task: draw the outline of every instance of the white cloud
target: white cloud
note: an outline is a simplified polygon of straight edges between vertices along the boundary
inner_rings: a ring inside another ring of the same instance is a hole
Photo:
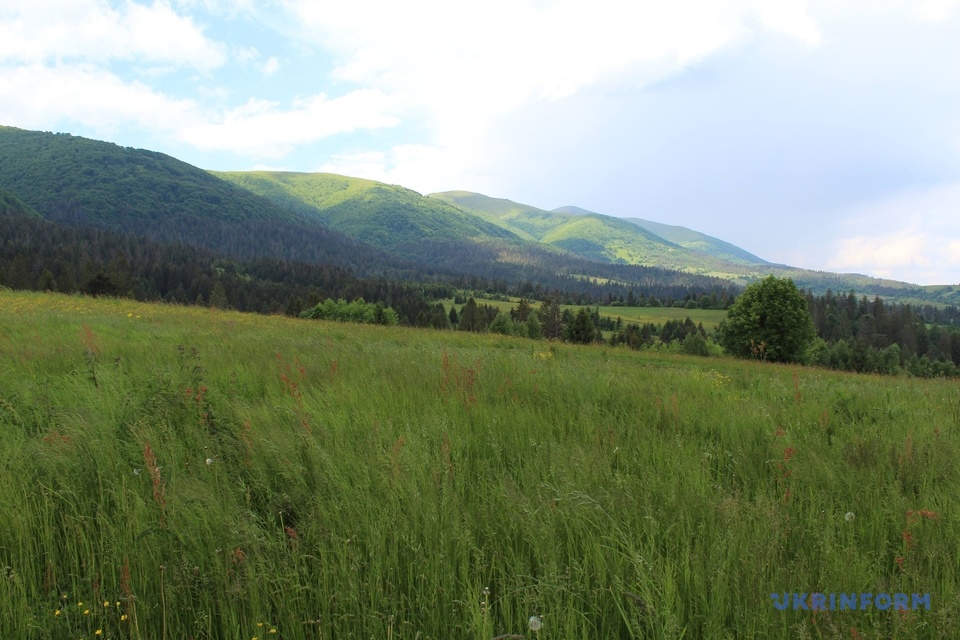
[[[761,21],[764,26],[772,30],[781,32],[809,45],[818,47],[822,42],[823,38],[817,23],[808,15],[804,0],[766,0],[758,5]]]
[[[419,144],[396,145],[388,151],[373,151],[337,154],[319,167],[318,171],[365,178],[416,189],[422,193],[427,193],[448,190],[462,179],[464,172],[470,170],[469,161],[450,149]],[[485,184],[483,176],[477,176],[471,186],[481,190],[494,183]]]
[[[918,191],[912,191],[869,206],[863,206],[843,216],[836,232],[842,239],[828,245],[825,264],[828,269],[899,279],[922,284],[944,284],[960,282],[960,220],[956,213],[960,210],[960,183]]]
[[[390,101],[381,91],[372,89],[354,91],[343,96],[332,99],[323,94],[296,100],[290,109],[284,109],[277,102],[254,99],[219,116],[213,121],[182,129],[179,134],[182,140],[198,148],[206,150],[228,150],[247,155],[257,155],[263,157],[281,157],[297,146],[334,135],[366,129],[375,129],[395,126],[400,121],[392,112]]]
[[[133,125],[153,131],[172,131],[194,121],[198,116],[196,104],[189,100],[173,99],[139,82],[125,82],[112,73],[88,64],[48,66],[36,65],[6,68],[0,67],[0,122],[27,128],[50,129],[54,123],[79,123],[104,135],[114,131],[119,127]]]
[[[919,3],[917,10],[920,20],[924,22],[938,23],[947,21],[960,14],[960,0],[926,0]]]
[[[24,63],[57,62],[68,60],[104,62],[113,59],[133,60],[207,70],[221,66],[226,60],[223,46],[208,39],[191,18],[178,15],[168,3],[158,0],[151,5],[141,5],[128,0],[116,8],[104,0],[38,0],[31,2],[21,2],[0,9],[0,61]]]
[[[334,5],[303,0],[284,0],[301,28],[300,38],[333,53],[337,63],[334,79],[362,87],[375,87],[391,95],[405,111],[404,118],[428,123],[427,135],[417,142],[432,151],[413,155],[403,167],[403,150],[392,150],[385,157],[391,174],[407,177],[414,188],[436,183],[437,169],[447,175],[452,164],[463,168],[457,181],[477,181],[485,170],[480,162],[492,155],[488,143],[499,119],[536,102],[560,100],[585,91],[637,91],[724,50],[745,44],[759,28],[780,33],[814,46],[821,38],[816,23],[809,17],[801,0],[742,0],[722,3],[711,0],[682,0],[674,2],[625,0],[489,0],[483,3],[455,3],[444,0],[413,0],[401,3],[384,0],[359,0]]]
[[[280,63],[277,57],[271,56],[266,61],[259,65],[259,70],[266,76],[270,76],[276,73],[280,67]]]

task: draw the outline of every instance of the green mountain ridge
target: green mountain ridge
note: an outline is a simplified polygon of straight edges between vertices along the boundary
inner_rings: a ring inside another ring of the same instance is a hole
[[[368,180],[324,173],[259,172],[211,172],[216,176],[268,199],[292,213],[316,219],[343,233],[382,248],[409,251],[423,241],[452,241],[468,239],[519,240],[516,234],[463,210],[438,201],[428,199],[409,189]]]
[[[690,287],[707,290],[745,284],[770,274],[791,276],[798,285],[822,294],[827,288],[892,299],[956,304],[960,295],[956,286],[925,287],[853,274],[834,274],[768,264],[730,244],[691,230],[638,219],[628,220],[572,208],[552,211],[460,190],[425,196],[404,187],[338,175],[279,172],[208,172],[158,152],[128,148],[65,134],[53,134],[0,126],[0,205],[6,211],[41,217],[55,223],[150,237],[156,242],[190,244],[238,259],[268,258],[344,267],[366,277],[458,278],[465,283],[480,278],[500,284],[523,282],[566,292],[601,287],[658,289],[661,297],[683,297]]]
[[[588,259],[603,262],[657,266],[680,270],[690,270],[691,265],[697,261],[696,255],[688,253],[683,247],[620,219],[595,213],[580,215],[566,212],[548,211],[531,206],[463,191],[451,191],[429,194],[434,198],[473,212],[514,232],[526,239],[564,250]]]
[[[733,244],[688,228],[639,218],[621,218],[646,230],[665,240],[699,253],[735,263],[751,265],[767,265],[771,263]],[[580,215],[598,215],[594,212],[573,206],[556,208],[552,211]]]
[[[193,217],[213,217],[229,221],[263,219],[300,220],[266,200],[251,198],[248,192],[212,176],[207,172],[165,154],[146,150],[134,149],[66,134],[52,134],[0,126],[0,186],[41,212],[64,208],[79,211],[97,226],[119,230],[133,220],[147,222],[159,218],[186,221]]]
[[[593,260],[653,265],[720,278],[744,285],[771,275],[792,278],[799,286],[817,293],[854,291],[858,294],[916,303],[957,304],[960,300],[960,287],[919,285],[858,274],[842,274],[798,268],[770,263],[730,243],[687,228],[640,219],[615,218],[577,207],[569,206],[549,211],[524,204],[465,191],[447,191],[430,196],[470,210],[530,238]]]
[[[361,272],[374,263],[383,270],[402,271],[409,268],[394,257],[331,230],[303,211],[290,211],[254,193],[168,155],[65,134],[55,134],[0,126],[0,187],[50,221],[77,227],[90,227],[126,234],[145,235],[159,242],[184,243],[205,248],[237,258],[272,257],[339,266]]]
[[[471,213],[401,187],[329,174],[233,174],[230,181],[163,154],[73,136],[0,127],[0,187],[54,224],[81,229],[100,229],[124,236],[145,237],[156,243],[189,245],[213,251],[212,256],[244,261],[264,259],[346,268],[358,277],[425,282],[455,281],[471,287],[500,290],[522,283],[531,290],[561,291],[572,296],[626,295],[628,287],[639,287],[661,298],[682,298],[696,291],[726,292],[732,286],[726,281],[661,269],[593,262],[546,245],[528,242],[505,229]]]

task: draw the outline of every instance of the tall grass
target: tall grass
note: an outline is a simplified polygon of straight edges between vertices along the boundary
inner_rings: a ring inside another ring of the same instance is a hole
[[[121,301],[0,292],[0,574],[0,638],[84,638],[476,638],[513,634],[529,636],[528,619],[543,616],[538,638],[953,638],[957,627],[960,388],[955,381],[871,377],[719,359],[710,360],[445,332],[344,325]],[[931,593],[931,611],[777,611],[772,592]]]

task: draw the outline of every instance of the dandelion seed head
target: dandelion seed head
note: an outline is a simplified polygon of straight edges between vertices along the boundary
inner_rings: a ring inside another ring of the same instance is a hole
[[[855,518],[855,514],[852,512],[847,512],[844,517],[847,522],[852,522]]]
[[[214,461],[212,458],[207,458],[206,461],[205,461],[208,466],[212,465]]]
[[[530,630],[535,632],[539,631],[542,627],[542,617],[535,615],[531,615],[528,621],[528,625]]]

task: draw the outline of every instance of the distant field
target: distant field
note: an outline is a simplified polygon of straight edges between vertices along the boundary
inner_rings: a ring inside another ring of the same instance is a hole
[[[0,291],[0,514],[0,638],[37,639],[448,639],[488,640],[503,635],[548,639],[956,638],[960,582],[957,545],[960,535],[960,408],[956,381],[871,377],[718,358],[708,359],[444,331],[347,325],[204,309]],[[801,611],[776,609],[770,594],[813,593],[930,594],[930,610]],[[528,619],[542,615],[542,630],[531,634]]]
[[[694,323],[702,323],[707,332],[714,330],[727,313],[723,310],[711,310],[689,309],[670,307],[621,307],[599,306],[599,315],[614,318],[622,318],[625,323],[645,323],[662,324],[669,320],[683,320],[689,316]],[[481,299],[477,298],[478,304],[485,304],[497,307],[502,313],[506,313],[517,305],[519,298],[510,302]],[[448,311],[453,304],[452,298],[443,301]],[[561,305],[562,309],[570,309],[576,311],[580,307],[569,305]],[[540,303],[536,301],[532,302],[533,308],[539,308]],[[591,305],[590,309],[597,308]]]

